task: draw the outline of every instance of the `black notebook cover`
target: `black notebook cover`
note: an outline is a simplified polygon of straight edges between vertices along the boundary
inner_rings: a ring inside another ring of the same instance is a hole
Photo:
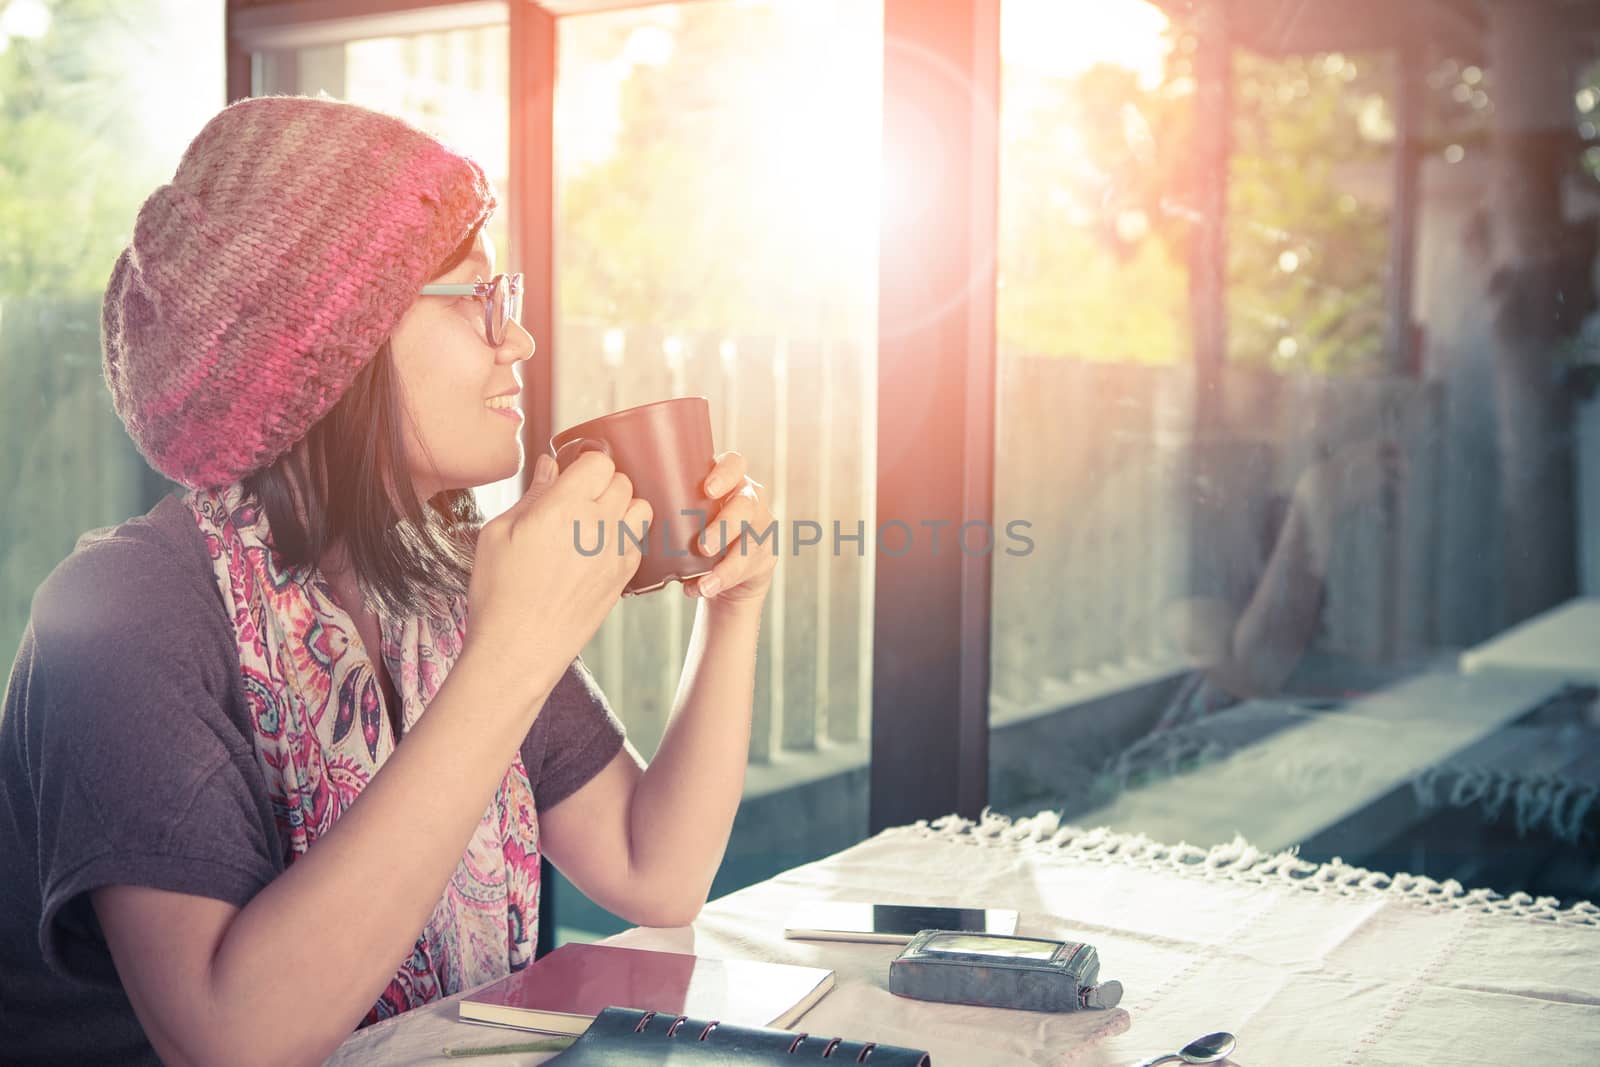
[[[626,1008],[606,1007],[572,1046],[547,1062],[565,1067],[661,1067],[695,1067],[746,1064],[790,1066],[826,1060],[831,1066],[858,1063],[878,1067],[931,1067],[931,1057],[924,1051],[767,1028],[735,1025]]]

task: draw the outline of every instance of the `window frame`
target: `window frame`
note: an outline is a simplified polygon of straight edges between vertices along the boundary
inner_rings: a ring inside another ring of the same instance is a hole
[[[937,188],[935,209],[948,226],[895,234],[895,253],[880,255],[880,302],[877,513],[911,520],[991,521],[993,512],[995,334],[993,285],[997,202],[1000,0],[885,0],[885,143],[901,142],[922,113],[955,139],[953,152],[971,163]],[[935,553],[924,536],[899,558],[883,554],[876,567],[869,814],[870,830],[955,811],[974,818],[987,801],[991,584],[989,560],[956,552]],[[554,303],[554,101],[557,21],[560,17],[647,6],[669,0],[329,0],[273,2],[244,6],[233,0],[227,10],[229,102],[251,95],[251,53],[332,43],[360,36],[420,32],[503,21],[510,27],[510,254],[526,276],[523,319],[546,355],[526,368],[525,446],[541,451],[553,427]],[[884,330],[883,321],[913,313],[924,286],[944,278],[978,278],[934,320],[909,331]],[[915,379],[935,400],[936,421],[895,402],[901,382]],[[953,478],[923,480],[918,473],[928,462],[959,473]],[[919,49],[952,77],[930,79]]]
[[[952,158],[964,160],[930,191],[940,226],[894,228],[887,216],[880,224],[876,510],[881,521],[994,522],[996,352],[995,303],[1001,63],[999,33],[1002,0],[884,0],[884,152],[913,142],[916,129],[936,128]],[[934,547],[923,535],[902,555],[880,552],[876,567],[868,808],[870,831],[954,812],[975,819],[988,802],[992,601],[991,559]],[[528,277],[523,319],[547,356],[527,367],[525,445],[540,451],[553,429],[554,301],[554,111],[559,18],[650,6],[672,0],[280,0],[254,4],[230,0],[227,11],[229,100],[250,94],[251,52],[319,44],[382,33],[411,33],[503,21],[510,30],[510,254]],[[1220,374],[1223,295],[1219,276],[1200,288],[1196,320],[1197,419],[1211,416],[1204,381]],[[1229,43],[1225,30],[1205,51],[1218,103],[1226,104]],[[1229,154],[1225,105],[1206,134],[1209,172]],[[916,309],[941,288],[955,294],[931,320],[916,323]],[[1202,258],[1219,265],[1224,255],[1218,226]],[[1212,208],[1225,208],[1224,182],[1211,181],[1207,199]],[[931,480],[921,474],[929,468],[953,473]],[[923,403],[902,402],[909,387]]]

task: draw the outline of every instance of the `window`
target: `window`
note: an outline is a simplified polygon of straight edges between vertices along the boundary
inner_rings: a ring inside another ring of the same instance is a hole
[[[847,539],[873,522],[877,168],[883,38],[877,4],[699,1],[586,14],[582,4],[544,5],[555,12],[554,194],[554,320],[539,345],[554,384],[548,399],[555,428],[671,395],[704,394],[711,400],[716,447],[743,451],[781,518],[778,549],[785,555],[762,629],[746,809],[718,886],[730,888],[857,840],[864,833],[871,668],[872,544]],[[309,19],[284,4],[242,5],[237,30],[249,48],[252,92],[323,92],[405,116],[482,160],[507,202],[524,190],[508,162],[540,137],[538,105],[523,99],[527,125],[509,136],[514,85],[543,86],[545,74],[509,71],[518,31],[501,3],[456,3]],[[673,588],[621,604],[583,654],[644,755],[653,756],[667,723],[696,605]],[[824,817],[774,835],[783,790],[796,783],[833,781]],[[594,931],[608,925],[562,886],[561,923]],[[510,483],[478,494],[491,515],[514,498]],[[534,224],[509,239],[550,240]],[[494,224],[503,228],[520,207],[509,202]],[[836,524],[847,540],[835,551]]]
[[[880,655],[878,736],[921,760],[928,706],[984,704],[910,677],[988,642],[987,722],[966,716],[952,742],[964,798],[977,765],[992,805],[1202,844],[1232,839],[1514,890],[1590,896],[1569,807],[1539,805],[1546,783],[1583,797],[1592,689],[1526,691],[1457,674],[1461,653],[1586,588],[1600,575],[1595,237],[1600,167],[1600,69],[1593,34],[1502,33],[1509,6],[1476,22],[1429,9],[1405,40],[1389,24],[1325,18],[1220,21],[1190,2],[1006,0],[992,56],[987,6],[884,0],[701,0],[633,5],[563,0],[536,5],[553,30],[555,74],[510,69],[516,8],[494,1],[364,3],[359,19],[238,0],[253,92],[324,92],[403,114],[480,158],[510,200],[530,131],[509,124],[553,78],[553,314],[540,349],[554,364],[548,412],[556,427],[674,394],[707,395],[718,446],[745,452],[781,518],[782,564],[762,631],[748,794],[720,891],[863,835],[876,655]],[[99,385],[96,317],[103,280],[132,212],[216,104],[217,72],[163,62],[178,35],[217,36],[170,0],[149,0],[135,32],[97,3],[0,2],[0,212],[20,240],[0,253],[0,423],[11,499],[41,502],[3,518],[0,638],[13,648],[33,588],[82,529],[142,510],[160,489],[126,443]],[[695,608],[673,589],[622,603],[584,654],[647,756],[660,744]],[[889,563],[874,536],[898,503],[971,506],[993,418],[993,548],[979,570]],[[921,286],[986,278],[987,174],[879,174],[885,123],[910,141],[998,150],[995,287],[920,304]],[[952,238],[922,276],[880,228],[879,207],[930,189]],[[947,463],[931,476],[962,491],[909,493],[926,444]],[[999,127],[963,87],[983,83],[1000,59]],[[922,786],[880,753],[874,795]],[[505,210],[492,231],[509,264],[520,251]],[[1541,95],[1531,71],[1559,71],[1572,94]],[[510,483],[480,494],[491,514],[516,494]],[[969,399],[993,372],[994,404]],[[1521,821],[1495,823],[1504,796]],[[905,57],[933,41],[930,65]]]
[[[1091,21],[1069,5],[1011,0],[1001,8],[1002,88],[997,321],[996,527],[1024,521],[1029,541],[994,554],[991,720],[997,727],[1090,695],[1172,673],[1183,660],[1159,625],[1162,609],[1180,586],[1188,561],[1188,518],[1177,491],[1192,436],[1194,385],[1186,222],[1166,201],[1185,195],[1162,177],[1187,173],[1177,162],[1192,132],[1192,97],[1167,76],[1173,46],[1162,14],[1141,0],[1108,1]],[[1065,770],[1001,763],[991,768],[992,789],[1001,797],[1045,787]]]
[[[1578,825],[1538,797],[1585,786],[1561,736],[1593,706],[1593,690],[1513,687],[1456,674],[1458,652],[1578,592],[1574,541],[1597,536],[1573,507],[1571,435],[1593,420],[1570,402],[1565,367],[1592,361],[1594,228],[1561,221],[1561,196],[1592,203],[1596,96],[1587,79],[1573,78],[1573,105],[1536,108],[1487,63],[1486,43],[1433,24],[1413,43],[1374,27],[1344,35],[1352,50],[1331,51],[1328,26],[1217,28],[1186,5],[1107,0],[1089,20],[1069,5],[1009,0],[1003,6],[996,517],[1030,519],[1033,552],[993,561],[990,802],[1013,815],[1055,808],[1068,821],[1210,846],[1244,835],[1254,846],[1555,896],[1592,896],[1595,884],[1580,873]],[[1575,47],[1548,42],[1543,59],[1576,74]],[[1523,189],[1525,202],[1496,199],[1505,188]],[[1577,455],[1580,481],[1595,464]]]
[[[167,0],[143,0],[134,4],[13,0],[0,10],[0,205],[0,408],[0,489],[11,503],[0,517],[0,651],[9,665],[21,640],[34,590],[86,530],[118,523],[152,506],[167,486],[143,462],[117,420],[101,373],[100,312],[105,285],[145,195],[170,176],[188,139],[223,102],[222,11]],[[181,65],[169,62],[175,51],[193,57]]]
[[[742,451],[780,519],[778,549],[783,555],[762,627],[744,824],[772,822],[758,856],[742,855],[737,837],[718,885],[735,886],[786,866],[858,839],[866,830],[863,775],[809,826],[778,827],[782,812],[761,815],[779,787],[865,767],[870,700],[874,454],[877,167],[882,38],[881,11],[876,3],[782,0],[746,3],[704,1],[562,17],[558,22],[555,425],[566,426],[618,409],[675,395],[701,394],[710,398],[715,446]],[[585,652],[585,659],[626,720],[632,742],[648,757],[660,741],[674,697],[696,604],[673,587],[621,603]],[[862,523],[868,539],[835,547],[834,525],[852,535]]]

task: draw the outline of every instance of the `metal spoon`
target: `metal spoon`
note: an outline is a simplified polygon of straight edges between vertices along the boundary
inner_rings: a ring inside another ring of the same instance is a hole
[[[1211,1064],[1226,1058],[1236,1047],[1235,1035],[1227,1032],[1215,1032],[1193,1040],[1178,1052],[1159,1055],[1139,1062],[1133,1067],[1152,1067],[1157,1064],[1176,1060],[1186,1064]]]

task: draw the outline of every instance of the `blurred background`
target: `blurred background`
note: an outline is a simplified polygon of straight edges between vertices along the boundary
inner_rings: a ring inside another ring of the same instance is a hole
[[[984,554],[984,800],[1009,815],[1055,809],[1067,820],[1207,846],[1231,841],[1569,900],[1596,895],[1596,614],[1600,569],[1600,328],[1593,277],[1600,192],[1600,6],[1575,0],[989,0],[997,36],[971,46],[997,93],[972,108],[992,129],[994,195],[974,208],[994,237],[958,300],[993,310],[975,350],[994,382],[986,520],[1025,522],[1031,552]],[[872,731],[887,702],[872,675],[887,642],[916,641],[916,619],[879,595],[881,472],[906,469],[877,449],[887,414],[924,402],[910,378],[883,373],[880,299],[927,176],[885,119],[886,71],[912,47],[892,27],[942,17],[931,0],[685,0],[679,3],[343,0],[325,4],[122,0],[0,0],[0,494],[0,653],[15,654],[34,589],[84,530],[140,513],[171,488],[144,466],[112,413],[99,368],[99,297],[140,205],[229,92],[327,94],[406,116],[478,158],[510,201],[491,228],[507,270],[537,255],[516,227],[528,93],[548,93],[550,199],[549,411],[555,427],[673,394],[708,395],[718,447],[742,450],[782,518],[867,530],[866,544],[786,552],[762,634],[750,774],[719,894],[865,838],[874,790]],[[672,591],[622,603],[584,655],[646,757],[664,732],[694,607]],[[519,70],[514,6],[535,7],[553,29],[550,68]],[[550,897],[564,937],[592,937],[621,925],[561,884]],[[1500,634],[1539,618],[1550,625],[1504,656]],[[478,491],[491,516],[516,497],[515,481]],[[896,478],[949,479],[936,464]],[[1529,666],[1527,648],[1566,656]]]

